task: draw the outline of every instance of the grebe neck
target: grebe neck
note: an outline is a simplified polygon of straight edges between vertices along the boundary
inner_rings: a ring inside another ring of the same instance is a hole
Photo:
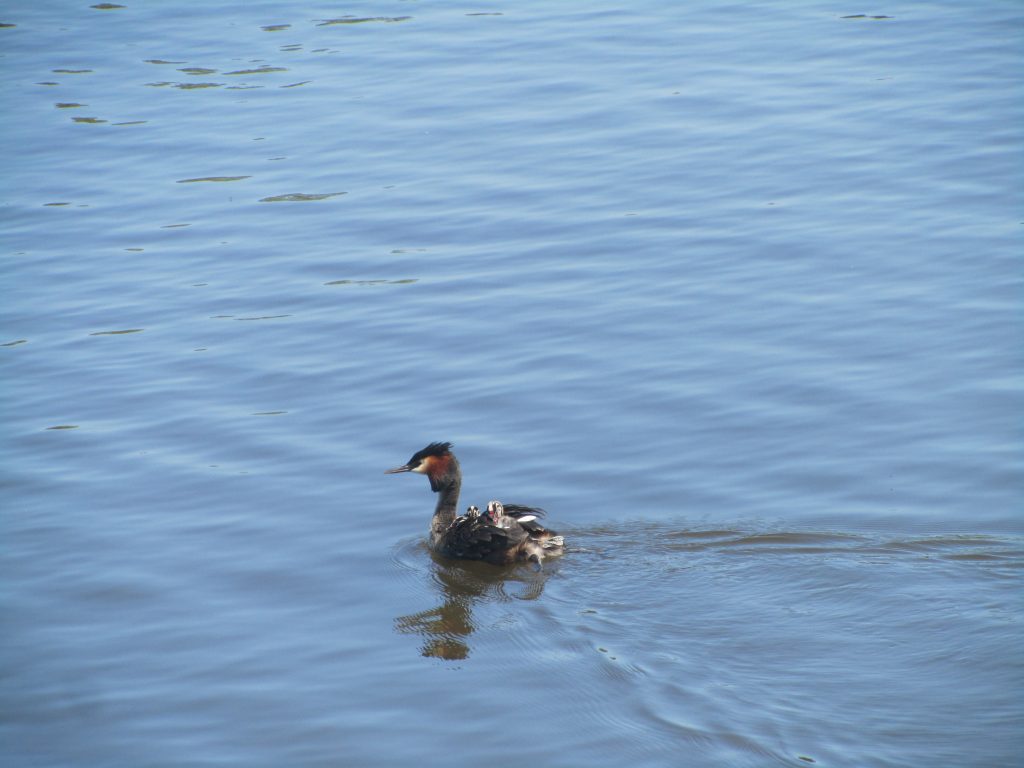
[[[439,496],[432,520],[431,531],[434,537],[439,537],[456,518],[461,485],[461,478],[456,477],[451,479],[437,490]]]

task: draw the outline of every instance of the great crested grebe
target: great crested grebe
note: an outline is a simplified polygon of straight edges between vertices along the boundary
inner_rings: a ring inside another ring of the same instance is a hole
[[[461,485],[461,470],[448,442],[434,442],[415,453],[406,464],[386,471],[386,474],[413,472],[426,475],[433,490],[439,497],[430,526],[430,547],[446,557],[484,561],[500,565],[530,560],[539,566],[544,558],[564,554],[564,538],[538,524],[537,518],[543,515],[543,510],[491,501],[483,515],[476,506],[469,507],[465,515],[457,516],[456,512]]]

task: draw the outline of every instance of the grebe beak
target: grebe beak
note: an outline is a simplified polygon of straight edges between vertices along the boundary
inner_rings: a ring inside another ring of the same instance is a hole
[[[399,473],[408,472],[412,471],[412,467],[408,465],[404,465],[391,469],[385,470],[384,474],[394,474]]]

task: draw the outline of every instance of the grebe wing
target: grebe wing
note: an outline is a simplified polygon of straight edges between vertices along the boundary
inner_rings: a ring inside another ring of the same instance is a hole
[[[546,528],[534,520],[530,519],[523,519],[518,521],[519,526],[525,530],[529,534],[540,534],[548,532]]]
[[[452,556],[465,559],[487,559],[490,555],[504,552],[519,545],[528,535],[525,529],[517,525],[511,528],[497,527],[482,517],[469,517],[463,516],[456,519],[446,531],[443,540],[444,549]]]
[[[507,504],[503,506],[504,514],[517,519],[521,517],[532,516],[538,518],[544,517],[546,513],[542,508],[532,507],[515,504]]]

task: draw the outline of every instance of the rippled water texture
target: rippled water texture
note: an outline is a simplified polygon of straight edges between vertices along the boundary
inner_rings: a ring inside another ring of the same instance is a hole
[[[1012,766],[1024,751],[1022,328],[1022,164],[1024,14],[1018,3],[630,3],[147,3],[10,3],[0,10],[0,90],[4,113],[0,359],[3,366],[0,739],[10,765],[289,765],[786,766]],[[382,475],[431,440],[453,440],[465,473],[463,504],[495,499],[544,506],[570,551],[541,572],[441,561],[423,545],[433,499],[422,477]]]

